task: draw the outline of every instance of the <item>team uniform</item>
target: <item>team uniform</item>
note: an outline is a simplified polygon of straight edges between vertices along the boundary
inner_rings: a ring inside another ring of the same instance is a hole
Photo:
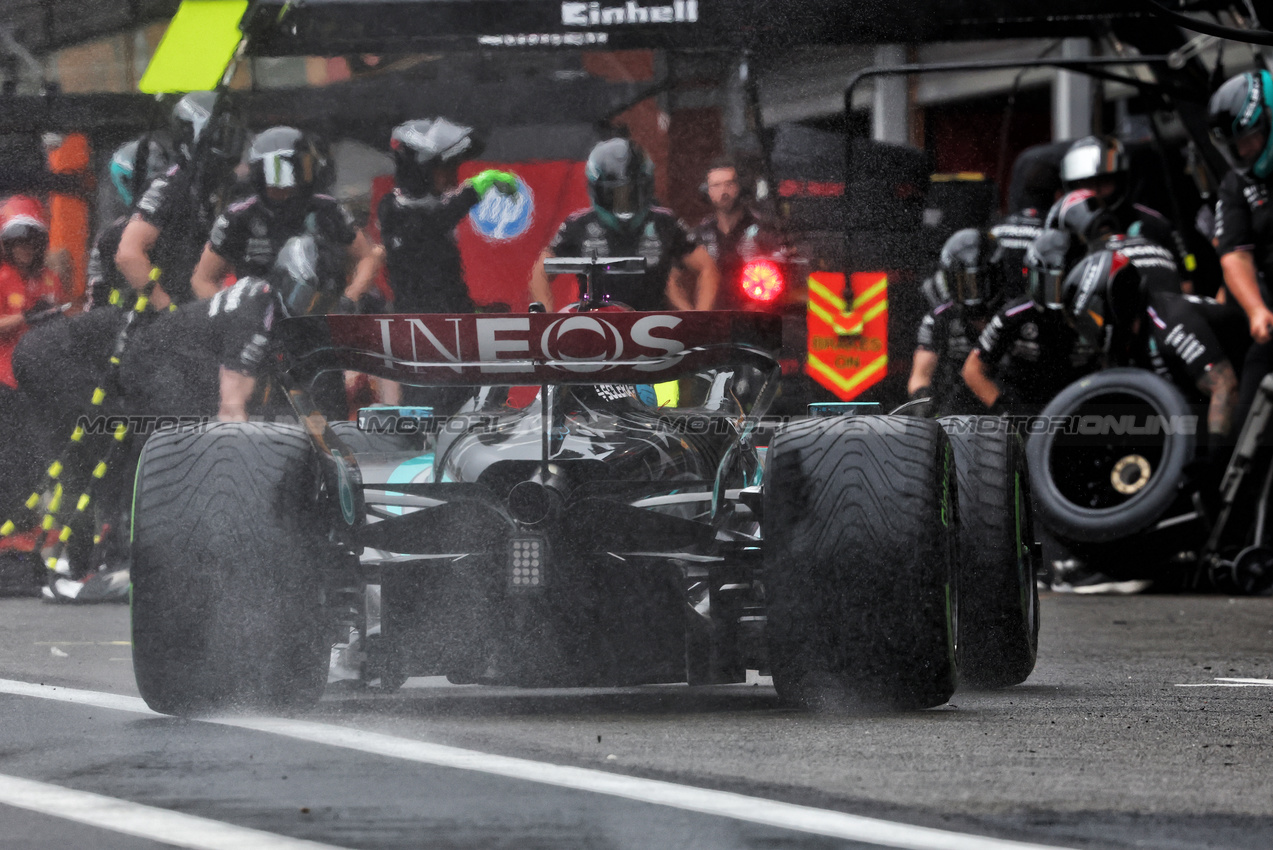
[[[1194,403],[1205,404],[1209,398],[1198,386],[1217,363],[1228,360],[1226,351],[1202,314],[1186,296],[1168,293],[1151,293],[1139,331],[1131,345],[1126,364],[1150,370],[1172,383]]]
[[[411,196],[397,190],[381,199],[377,213],[382,240],[385,247],[388,278],[394,299],[394,311],[401,313],[472,313],[475,308],[466,284],[455,229],[480,199],[478,192],[468,184],[458,191],[444,195]]]
[[[308,233],[327,243],[348,246],[356,239],[357,231],[350,216],[333,197],[317,194],[309,197],[303,203],[275,208],[255,196],[231,205],[217,218],[207,242],[212,251],[233,265],[238,277],[264,277],[270,272],[280,251],[289,238]]]
[[[153,181],[138,203],[133,215],[158,229],[161,233],[151,253],[151,259],[160,272],[160,284],[174,304],[181,304],[195,299],[190,281],[202,254],[207,235],[212,224],[209,212],[214,206],[212,199],[197,196],[192,165],[173,166],[167,173]]]
[[[1273,213],[1268,182],[1230,170],[1220,184],[1215,215],[1217,252],[1220,257],[1233,252],[1248,252],[1253,255],[1261,295],[1266,305],[1270,303],[1268,283],[1273,272]],[[1243,365],[1240,396],[1242,410],[1248,410],[1255,398],[1260,380],[1273,369],[1273,343],[1261,345],[1253,343]]]
[[[1010,300],[1026,294],[1026,277],[1024,273],[1024,257],[1031,243],[1043,230],[1043,218],[1037,208],[1026,208],[1007,216],[990,230],[1000,250],[1000,259],[1004,274],[1005,296]]]
[[[1175,252],[1154,240],[1142,235],[1136,236],[1118,237],[1109,241],[1105,247],[1111,250],[1116,250],[1126,256],[1141,277],[1148,292],[1155,293],[1181,294],[1181,277]]]
[[[0,266],[0,315],[8,316],[24,314],[42,305],[52,306],[62,302],[63,290],[59,277],[51,270],[43,269],[31,278],[26,277],[13,265],[6,263]],[[24,323],[0,336],[0,382],[10,387],[17,387],[12,364],[15,348],[28,328]]]
[[[1013,413],[1037,414],[1061,389],[1099,367],[1098,352],[1094,345],[1068,324],[1059,310],[1040,309],[1029,298],[1019,298],[1009,303],[990,320],[977,342],[977,349],[988,371],[1003,391],[999,402]]]
[[[715,214],[706,218],[691,232],[691,240],[695,245],[704,247],[719,268],[720,280],[714,305],[716,309],[729,310],[744,309],[749,302],[741,287],[743,268],[750,257],[775,253],[781,246],[781,239],[775,231],[756,217],[750,209],[744,209],[740,220],[729,233],[724,233],[718,228]]]
[[[671,268],[696,249],[688,233],[671,211],[660,207],[650,209],[643,225],[634,231],[616,231],[604,225],[596,211],[592,209],[575,212],[564,222],[549,247],[556,257],[619,257],[642,256],[648,261],[644,275],[615,275],[599,280],[612,301],[623,303],[639,311],[656,311],[668,308],[666,289]]]
[[[118,269],[114,260],[129,219],[126,215],[110,223],[98,234],[91,251],[87,267],[86,311],[100,308],[111,303],[112,293],[127,295],[132,291],[128,281]],[[116,295],[116,302],[131,305],[131,301],[123,301]]]
[[[973,346],[974,331],[953,302],[946,302],[928,312],[921,322],[917,336],[917,348],[937,354],[938,362],[931,379],[932,405],[935,416],[976,411],[981,405],[962,380],[961,371]]]

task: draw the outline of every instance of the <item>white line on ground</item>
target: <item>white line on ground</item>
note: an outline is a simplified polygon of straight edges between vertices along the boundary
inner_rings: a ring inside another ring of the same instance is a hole
[[[1007,840],[912,825],[726,792],[596,770],[501,756],[328,724],[281,718],[205,718],[209,722],[424,764],[466,770],[600,794],[768,826],[903,850],[1056,850],[1057,846]],[[0,692],[136,713],[154,714],[140,698],[57,687],[0,679]]]
[[[1229,687],[1233,688],[1252,687],[1273,687],[1273,679],[1218,677],[1213,682],[1201,683],[1176,684],[1175,687]]]
[[[178,847],[200,850],[339,850],[335,846],[270,833],[91,793],[6,775],[0,775],[0,804],[18,808],[111,831],[135,836]]]

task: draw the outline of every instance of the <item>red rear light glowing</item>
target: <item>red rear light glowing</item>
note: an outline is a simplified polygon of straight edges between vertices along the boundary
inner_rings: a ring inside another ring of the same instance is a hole
[[[754,260],[747,263],[743,269],[741,284],[743,291],[749,299],[760,302],[771,302],[782,292],[785,284],[781,270],[776,264],[768,260]]]

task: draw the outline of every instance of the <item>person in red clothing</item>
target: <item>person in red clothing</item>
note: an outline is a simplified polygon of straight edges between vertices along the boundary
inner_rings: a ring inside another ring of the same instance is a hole
[[[12,354],[17,342],[32,322],[55,315],[63,296],[63,288],[59,277],[45,266],[45,256],[48,245],[48,228],[42,207],[37,200],[24,196],[13,196],[0,207],[0,248],[3,252],[4,261],[0,268],[0,381],[11,387],[17,386],[12,371]]]

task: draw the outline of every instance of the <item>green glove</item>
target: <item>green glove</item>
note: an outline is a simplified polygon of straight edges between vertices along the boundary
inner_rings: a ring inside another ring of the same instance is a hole
[[[495,169],[487,169],[470,178],[469,183],[480,196],[484,197],[490,189],[494,188],[506,195],[513,195],[517,193],[517,178],[513,174]]]

